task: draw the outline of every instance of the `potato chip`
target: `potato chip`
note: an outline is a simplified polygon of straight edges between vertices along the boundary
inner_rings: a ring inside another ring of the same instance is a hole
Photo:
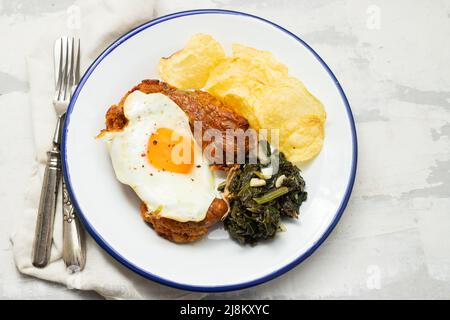
[[[272,53],[268,51],[260,50],[238,44],[232,44],[233,57],[244,60],[248,63],[258,67],[262,72],[266,73],[264,79],[267,83],[271,82],[276,78],[288,75],[288,68],[283,64],[276,60],[276,59]]]
[[[163,79],[173,85],[183,89],[198,89],[202,87],[210,93],[217,97],[236,112],[245,117],[253,129],[279,129],[279,148],[291,162],[302,162],[310,160],[319,153],[323,145],[326,114],[323,104],[309,92],[301,81],[288,75],[288,68],[277,60],[271,52],[256,49],[238,44],[232,44],[232,57],[225,57],[222,48],[212,37],[204,35],[197,35],[198,39],[194,36],[185,48],[168,59],[160,62],[160,71]]]
[[[266,86],[258,93],[258,98],[254,103],[255,114],[261,127],[270,128],[285,128],[290,131],[296,127],[296,123],[304,116],[313,115],[317,116],[321,121],[325,121],[326,115],[324,108],[321,102],[314,97],[306,88],[301,81],[293,77],[286,77]]]
[[[205,87],[206,90],[214,90],[223,89],[231,87],[239,87],[244,86],[246,91],[255,91],[261,85],[271,83],[280,77],[288,76],[287,67],[276,60],[272,53],[248,47],[238,44],[233,44],[233,56],[224,60],[219,64],[215,68],[211,73]],[[215,89],[211,88],[218,84],[220,85]]]
[[[210,71],[226,56],[222,47],[212,36],[204,34],[196,34],[190,38],[188,42],[184,48],[167,58],[161,58],[159,65],[159,72],[162,79],[166,82],[180,89],[199,89],[204,86],[209,76]]]
[[[309,160],[316,156],[322,149],[324,138],[324,122],[318,117],[314,115],[309,115],[300,118],[295,129],[290,132],[281,133],[280,138],[280,150],[282,150],[290,161],[296,163],[304,162]]]
[[[211,73],[205,87],[208,92],[221,99],[222,101],[247,119],[252,127],[257,128],[258,126],[252,105],[254,101],[253,95],[262,84],[258,79],[264,79],[264,73],[243,60],[234,58],[228,58],[220,63]]]
[[[252,127],[257,129],[259,126],[253,108],[258,92],[262,89],[264,85],[274,82],[278,77],[288,76],[287,67],[276,60],[272,53],[248,47],[238,44],[233,44],[233,56],[224,60],[216,66],[210,75],[205,87],[207,91],[221,99],[221,100],[247,119]]]
[[[246,118],[252,128],[257,129],[260,127],[257,119],[255,115],[254,116],[254,111],[251,102],[248,101],[248,99],[243,98],[243,96],[238,93],[230,93],[225,95],[222,99],[223,103],[233,109],[237,113],[241,115]]]
[[[322,103],[311,94],[306,88],[301,81],[293,77],[280,78],[280,79],[273,84],[265,86],[263,90],[258,94],[258,98],[254,104],[255,115],[258,121],[260,128],[269,129],[279,129],[279,147],[281,151],[285,153],[289,160],[295,162],[302,161],[306,161],[314,157],[320,152],[323,142],[324,134],[323,125],[326,119],[326,114]]]

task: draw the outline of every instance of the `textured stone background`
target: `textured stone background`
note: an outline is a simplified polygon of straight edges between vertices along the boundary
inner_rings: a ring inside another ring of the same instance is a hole
[[[330,237],[308,260],[282,277],[261,286],[237,292],[209,295],[214,298],[450,298],[450,1],[365,0],[267,1],[244,0],[182,1],[157,0],[157,14],[202,7],[235,9],[257,14],[281,24],[307,41],[326,61],[339,79],[351,104],[357,124],[360,151],[356,184],[346,212]],[[13,264],[9,239],[16,213],[23,209],[23,198],[33,157],[33,142],[27,93],[28,87],[24,57],[39,39],[39,32],[45,31],[33,28],[33,21],[47,14],[64,14],[75,0],[0,0],[0,112],[2,116],[0,154],[0,298],[98,298],[97,294],[75,291],[18,274]],[[27,38],[17,37],[25,31],[29,32]]]

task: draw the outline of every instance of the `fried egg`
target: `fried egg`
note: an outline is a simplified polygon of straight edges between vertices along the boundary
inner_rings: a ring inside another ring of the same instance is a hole
[[[216,195],[214,184],[214,177],[206,160],[203,156],[201,147],[196,143],[190,128],[188,118],[184,112],[168,97],[160,93],[146,94],[137,90],[128,95],[123,105],[125,118],[129,119],[127,125],[120,131],[107,131],[102,137],[107,143],[114,171],[117,178],[121,183],[129,185],[146,205],[149,211],[160,216],[182,222],[192,221],[197,222],[203,220],[211,203]]]

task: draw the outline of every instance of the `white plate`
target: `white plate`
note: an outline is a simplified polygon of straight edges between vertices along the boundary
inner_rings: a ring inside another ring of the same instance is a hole
[[[258,17],[238,12],[218,10],[197,10],[172,14],[149,22],[131,31],[120,38],[102,53],[89,68],[77,88],[68,110],[63,137],[63,164],[69,192],[86,228],[92,236],[103,248],[124,265],[147,278],[178,288],[202,291],[223,291],[247,287],[267,281],[287,271],[308,257],[326,238],[338,221],[348,201],[355,177],[357,153],[356,133],[350,107],[337,80],[322,59],[304,42],[292,33],[273,23]],[[189,37],[198,32],[211,34],[229,50],[232,43],[237,42],[260,49],[268,50],[289,67],[290,74],[302,80],[311,92],[323,102],[328,114],[325,143],[321,154],[306,167],[302,168],[308,191],[308,201],[302,205],[300,219],[296,221],[285,221],[287,231],[278,234],[275,240],[252,247],[242,246],[227,238],[227,233],[220,229],[213,230],[206,238],[193,244],[177,245],[161,238],[141,219],[139,211],[139,200],[129,188],[119,183],[115,177],[106,148],[102,142],[93,138],[104,126],[104,117],[109,106],[118,102],[127,91],[143,79],[158,78],[157,65],[160,57],[167,56],[183,47]]]

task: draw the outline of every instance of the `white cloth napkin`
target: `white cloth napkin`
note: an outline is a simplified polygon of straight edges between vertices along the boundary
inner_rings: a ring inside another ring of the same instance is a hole
[[[61,201],[58,201],[51,260],[47,268],[39,269],[31,265],[31,253],[42,179],[46,158],[46,152],[51,148],[51,141],[56,121],[54,110],[51,102],[54,90],[53,59],[53,43],[60,35],[76,35],[81,38],[82,54],[82,70],[84,70],[101,51],[116,38],[130,29],[154,17],[154,1],[144,0],[125,1],[121,0],[96,1],[80,0],[63,12],[47,15],[35,26],[43,31],[35,51],[27,59],[33,129],[35,144],[36,160],[25,201],[25,211],[12,237],[14,257],[18,270],[25,274],[50,281],[61,283],[68,287],[83,290],[94,290],[106,298],[117,299],[157,299],[180,298],[200,298],[202,294],[192,293],[166,287],[140,277],[118,263],[99,247],[91,237],[87,235],[87,262],[84,271],[71,275],[66,272],[62,257],[62,226]]]

